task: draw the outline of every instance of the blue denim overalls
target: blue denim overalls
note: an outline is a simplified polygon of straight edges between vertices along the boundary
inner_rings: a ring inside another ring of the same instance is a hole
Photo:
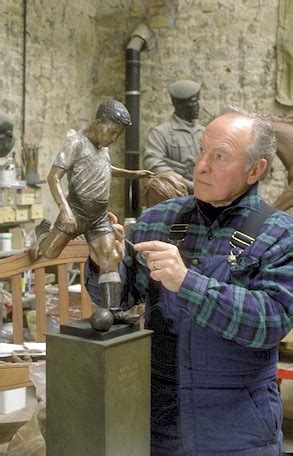
[[[146,309],[146,327],[154,331],[152,345],[152,456],[260,456],[278,456],[282,454],[282,408],[276,382],[277,347],[265,350],[245,347],[223,337],[210,329],[202,327],[193,320],[186,309],[178,306],[176,294],[167,290],[153,281],[150,292],[150,301]],[[236,277],[244,271],[231,271],[226,256],[201,257],[195,270],[221,282],[229,282],[231,273]]]

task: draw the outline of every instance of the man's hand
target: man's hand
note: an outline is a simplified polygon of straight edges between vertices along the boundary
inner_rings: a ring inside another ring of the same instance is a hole
[[[185,266],[177,247],[171,244],[159,241],[149,241],[135,244],[135,250],[139,252],[143,252],[147,260],[147,265],[151,272],[150,276],[153,280],[161,282],[165,288],[169,290],[169,291],[178,292],[183,282],[187,272],[187,268]]]

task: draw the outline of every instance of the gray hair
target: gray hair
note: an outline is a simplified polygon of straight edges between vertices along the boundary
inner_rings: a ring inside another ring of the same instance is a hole
[[[276,139],[273,127],[271,121],[264,116],[254,113],[249,112],[237,106],[229,106],[222,112],[229,114],[229,113],[254,120],[252,128],[251,139],[246,150],[247,157],[245,167],[245,171],[246,171],[259,160],[263,158],[267,160],[268,165],[266,170],[260,180],[263,180],[267,175],[275,157],[277,148]]]

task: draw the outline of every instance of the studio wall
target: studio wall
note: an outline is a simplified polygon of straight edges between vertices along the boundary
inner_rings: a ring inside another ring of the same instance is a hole
[[[226,103],[241,104],[247,108],[267,114],[293,115],[293,109],[279,104],[275,101],[276,71],[276,43],[278,19],[278,0],[201,0],[49,0],[1,0],[0,5],[0,91],[1,111],[11,116],[14,121],[17,140],[16,151],[19,158],[22,143],[36,144],[40,146],[40,177],[45,178],[69,128],[82,128],[93,118],[97,105],[109,97],[124,101],[125,67],[125,51],[131,32],[138,23],[144,21],[151,30],[151,38],[147,48],[141,54],[141,79],[140,144],[142,152],[148,128],[171,115],[172,107],[166,89],[168,84],[180,78],[191,78],[202,83],[200,123],[206,124]],[[286,183],[286,172],[277,158],[272,170],[265,182],[260,185],[266,201],[271,202],[280,194]],[[122,219],[124,202],[124,183],[122,179],[113,179],[110,206]],[[112,161],[115,166],[124,166],[124,141],[122,137],[112,149]],[[55,205],[44,185],[44,205],[46,217],[52,218],[57,214]]]

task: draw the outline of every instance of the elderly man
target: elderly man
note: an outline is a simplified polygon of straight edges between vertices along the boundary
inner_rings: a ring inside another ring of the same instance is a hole
[[[152,456],[202,456],[229,455],[233,456],[282,455],[282,409],[276,379],[279,342],[293,326],[293,216],[264,206],[258,194],[258,181],[264,177],[275,155],[275,138],[270,125],[267,121],[245,112],[235,110],[221,115],[210,123],[204,133],[194,173],[195,197],[186,196],[163,202],[145,211],[128,236],[135,245],[135,251],[128,250],[119,268],[124,285],[122,303],[125,307],[146,301],[145,325],[154,331],[152,347]],[[95,301],[95,276],[92,272],[93,263],[90,259],[87,270],[88,287]]]
[[[193,81],[189,80],[180,80],[171,84],[168,89],[174,108],[174,112],[171,118],[165,122],[151,129],[148,134],[144,154],[144,167],[156,173],[168,171],[173,171],[183,176],[188,189],[189,194],[193,194],[193,189],[192,174],[196,159],[199,152],[199,141],[201,137],[203,129],[197,122],[199,111],[200,85]]]

